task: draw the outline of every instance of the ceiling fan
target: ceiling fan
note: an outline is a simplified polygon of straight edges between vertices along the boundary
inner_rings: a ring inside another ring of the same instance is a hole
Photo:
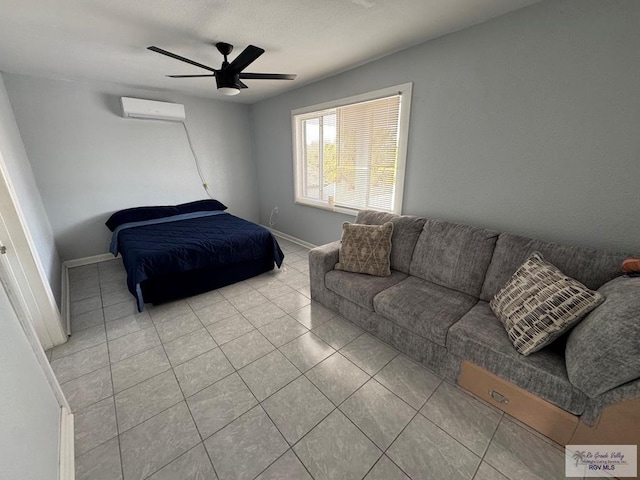
[[[266,51],[264,49],[251,45],[247,46],[230,64],[226,58],[233,51],[233,45],[219,41],[215,45],[220,53],[224,56],[224,60],[219,70],[202,64],[154,46],[148,47],[148,50],[165,55],[178,60],[194,65],[212,72],[211,74],[193,75],[166,75],[172,78],[184,78],[215,77],[218,91],[226,95],[235,95],[239,93],[241,89],[249,88],[240,79],[295,80],[296,74],[251,73],[242,71],[247,67]]]

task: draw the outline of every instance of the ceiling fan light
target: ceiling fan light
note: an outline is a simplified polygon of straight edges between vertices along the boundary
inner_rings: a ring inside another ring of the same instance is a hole
[[[224,95],[229,96],[234,96],[240,93],[240,89],[239,89],[235,87],[230,87],[225,86],[217,88],[219,89],[217,90]]]

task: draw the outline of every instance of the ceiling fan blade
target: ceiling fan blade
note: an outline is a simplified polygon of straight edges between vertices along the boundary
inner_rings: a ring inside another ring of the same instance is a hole
[[[239,77],[243,79],[257,79],[280,80],[294,80],[297,75],[295,74],[286,74],[264,73],[253,73],[245,72],[239,74]]]
[[[231,62],[228,68],[232,69],[236,72],[240,72],[254,61],[266,51],[261,48],[251,45],[249,45]]]
[[[239,88],[244,89],[249,88],[248,86],[239,80],[236,83]]]
[[[188,63],[213,72],[216,70],[211,67],[207,66],[186,58],[172,53],[154,46],[149,46],[148,50],[165,55],[172,58]]]
[[[167,77],[176,78],[189,78],[208,77],[213,77],[216,75],[214,74],[204,74],[202,75],[166,75]]]

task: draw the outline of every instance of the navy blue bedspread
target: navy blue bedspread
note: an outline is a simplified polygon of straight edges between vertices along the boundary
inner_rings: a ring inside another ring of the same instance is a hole
[[[226,213],[219,212],[215,215],[189,218],[179,215],[168,221],[141,225],[131,224],[126,225],[114,232],[113,246],[115,251],[121,253],[127,273],[127,283],[129,291],[138,298],[138,307],[141,311],[144,307],[140,283],[150,278],[160,277],[176,273],[220,266],[237,264],[258,259],[271,258],[280,268],[284,255],[275,238],[266,228]]]

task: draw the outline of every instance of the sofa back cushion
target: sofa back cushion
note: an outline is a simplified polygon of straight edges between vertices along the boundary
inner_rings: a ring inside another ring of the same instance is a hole
[[[368,210],[362,210],[358,213],[355,223],[360,224],[377,225],[381,225],[387,222],[393,223],[392,247],[390,258],[391,269],[395,270],[408,274],[412,256],[417,240],[422,230],[426,220],[423,218],[407,215],[398,215]]]
[[[598,291],[606,298],[603,304],[594,310],[572,330],[568,337],[565,352],[568,377],[572,384],[593,398],[611,389],[640,377],[640,322],[638,317],[640,310],[640,278],[631,278],[619,277],[603,285]]]
[[[480,293],[488,266],[491,261],[496,241],[499,233],[494,231],[465,225],[456,224],[438,220],[427,220],[414,250],[410,268],[410,274],[448,288],[477,297]]]
[[[596,290],[608,281],[621,274],[621,264],[626,255],[606,253],[594,250],[579,247],[560,245],[515,235],[503,233],[498,238],[492,260],[487,271],[480,299],[490,301],[494,296],[534,251],[540,252],[547,261],[555,266],[566,275],[580,282],[590,289]]]

